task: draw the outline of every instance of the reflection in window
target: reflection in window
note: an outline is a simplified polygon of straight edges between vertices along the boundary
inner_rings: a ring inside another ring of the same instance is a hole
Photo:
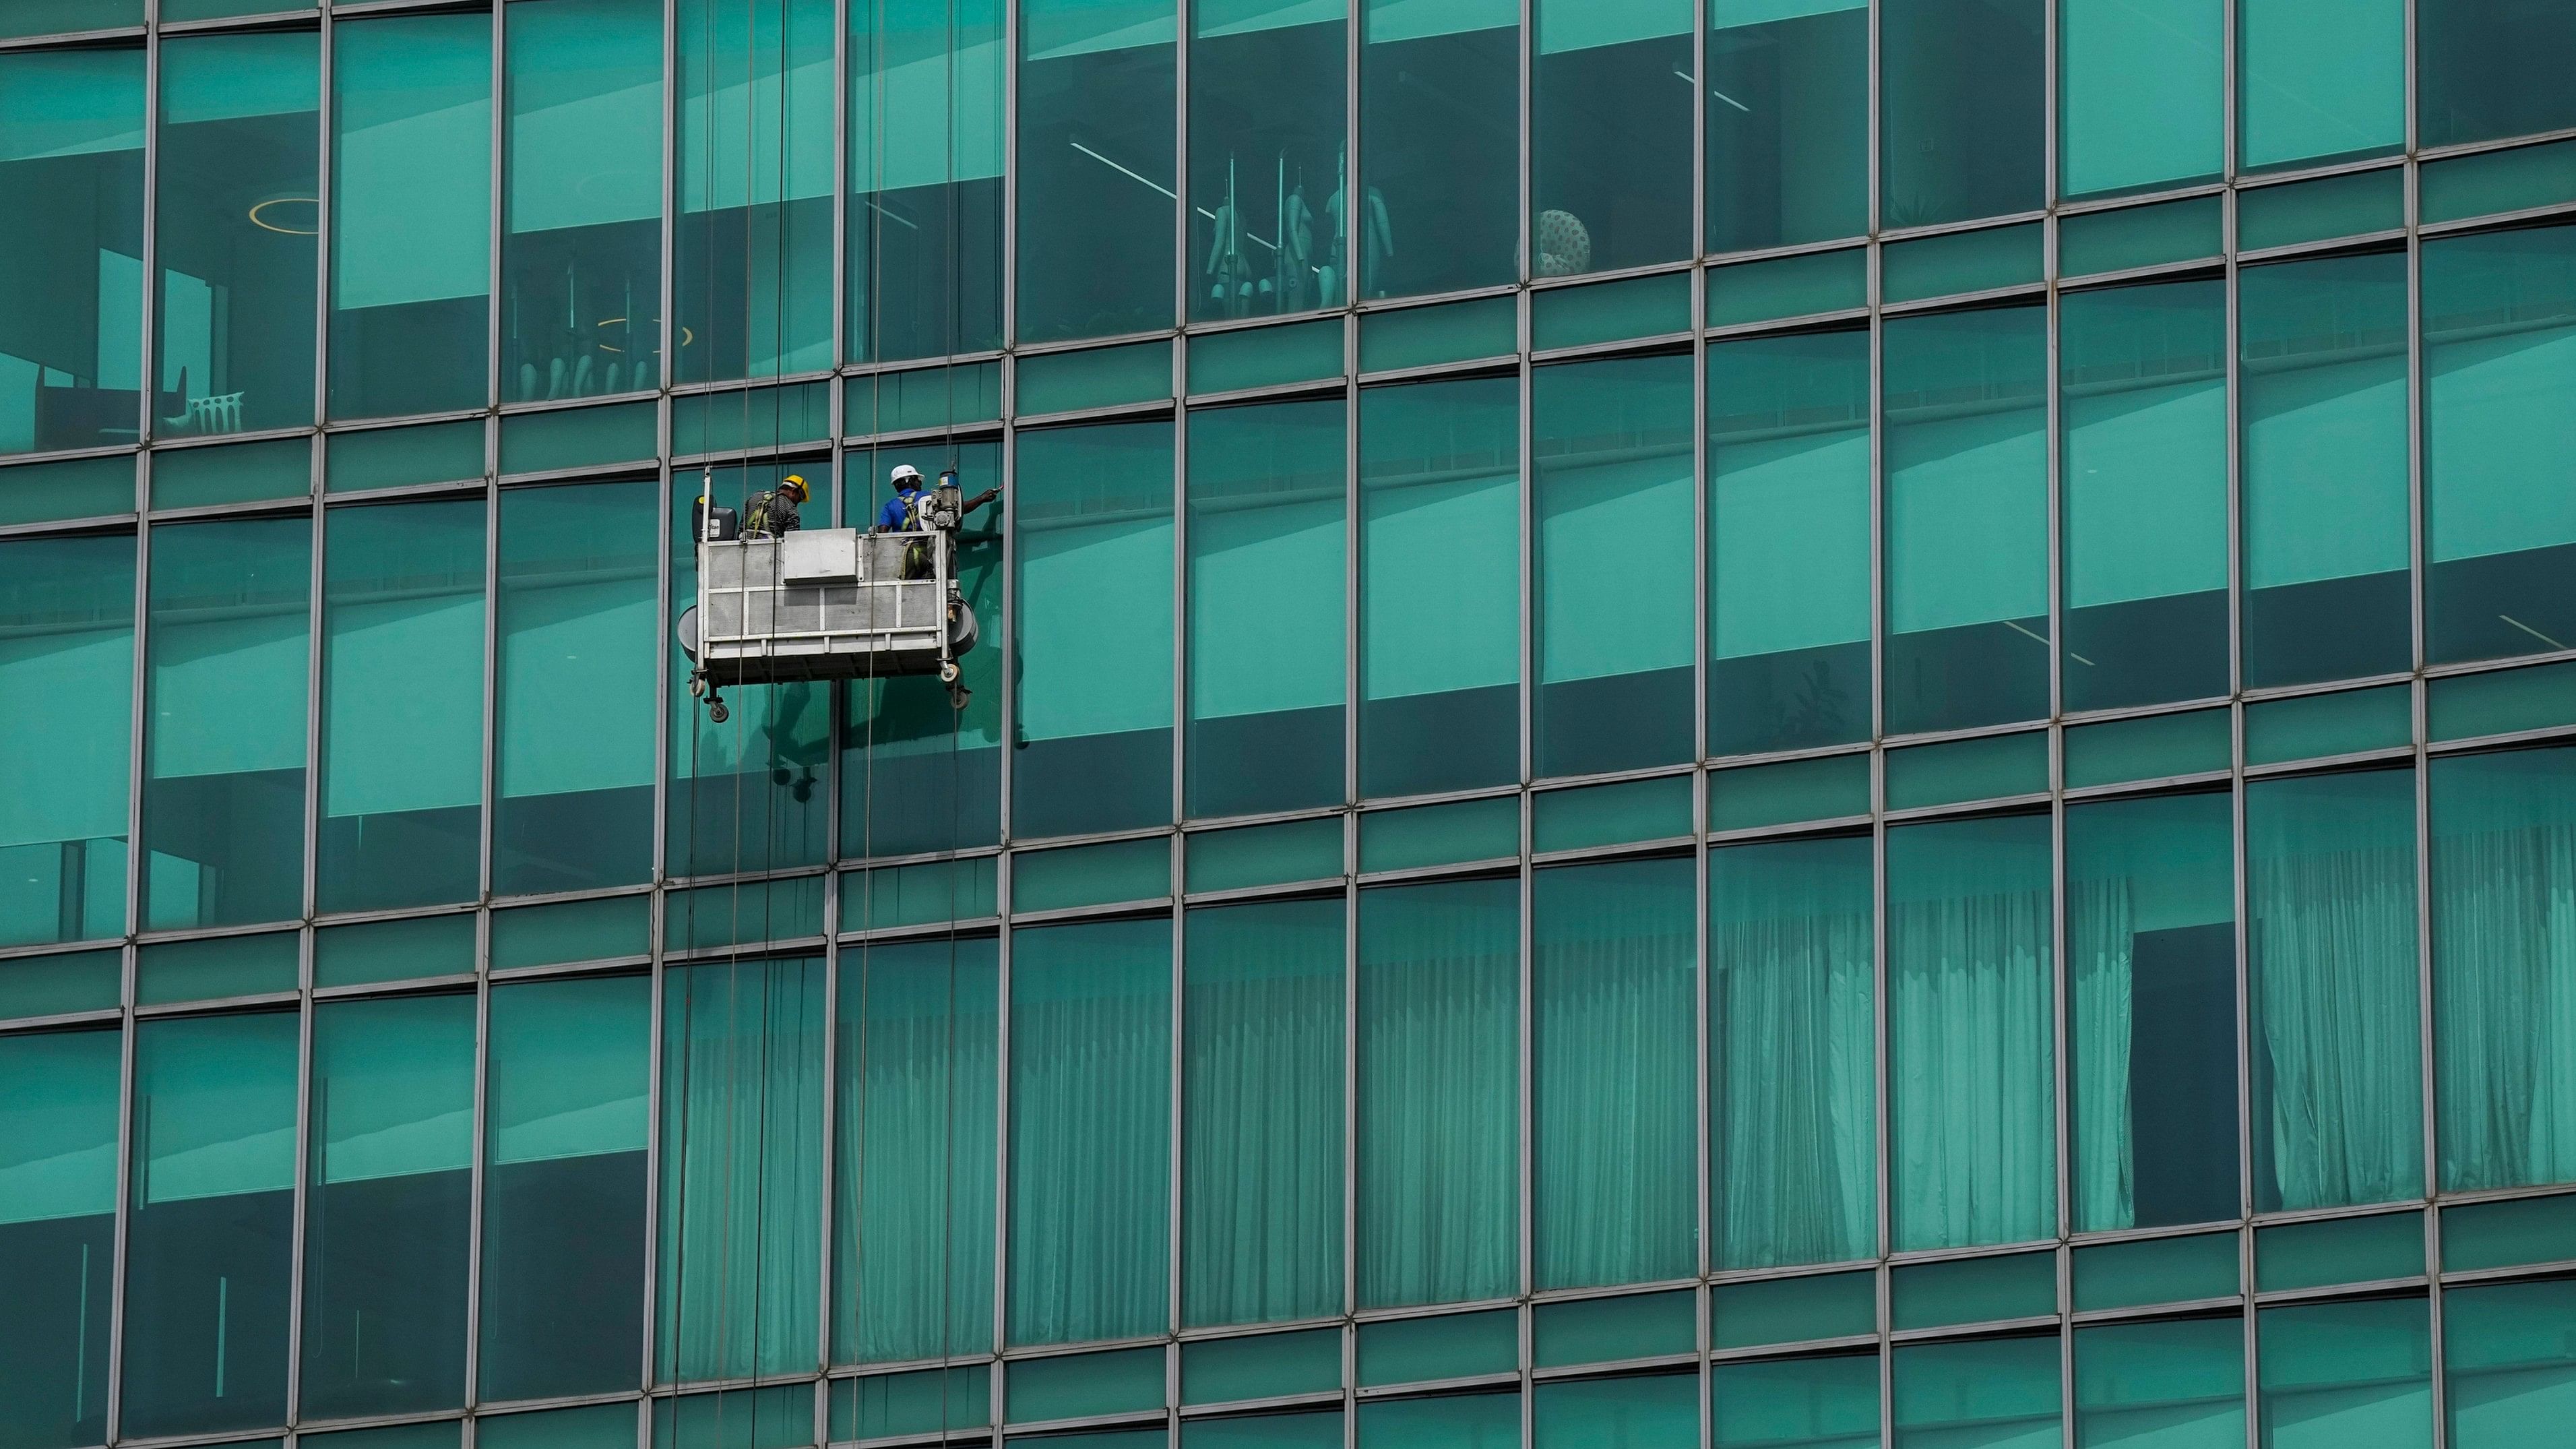
[[[0,1393],[19,1443],[66,1447],[104,1442],[114,1261],[122,1033],[111,1030],[0,1036],[0,1188],[0,1284],[9,1285],[8,1353],[0,1355]]]
[[[1882,0],[1880,11],[1881,225],[1903,228],[2035,210],[2045,202],[2046,0]]]
[[[1711,1370],[1711,1441],[1715,1449],[1868,1449],[1879,1441],[1880,1397],[1879,1359],[1873,1354],[1714,1364]]]
[[[1017,330],[1022,341],[1101,336],[1170,326],[1173,319],[1173,234],[1177,0],[1021,0],[1017,170]]]
[[[1013,505],[1017,539],[1014,641],[1018,674],[1013,816],[1015,833],[1046,836],[1167,822],[1171,809],[1173,506],[1173,424],[1156,421],[1025,433],[1018,443]]]
[[[1897,1250],[2025,1241],[2050,1236],[2056,1228],[2053,946],[2049,818],[2019,816],[1903,827],[1887,831],[1887,927],[1893,1231]]]
[[[1888,733],[1968,727],[2044,716],[2049,708],[2046,319],[2042,308],[2020,307],[1891,320],[1884,331],[1886,644],[1884,657],[1885,723]]]
[[[2421,145],[2439,146],[2562,129],[2576,123],[2576,102],[2565,84],[2566,62],[2576,51],[2576,8],[2527,0],[2417,0],[2417,106]]]
[[[670,613],[668,693],[672,728],[664,858],[671,874],[705,875],[819,864],[826,854],[829,796],[831,684],[820,682],[747,684],[724,691],[731,718],[719,725],[686,689],[690,665],[677,643],[677,617],[695,604],[697,556],[691,533],[699,485],[711,486],[719,505],[747,512],[749,497],[774,487],[791,472],[807,479],[819,515],[831,490],[828,459],[715,468],[696,477],[680,474],[672,491]]]
[[[485,404],[490,287],[492,27],[484,14],[393,17],[340,26],[333,31],[333,225],[329,415],[337,419],[481,408]]]
[[[663,11],[657,0],[511,0],[506,9],[507,101],[501,364],[503,401],[575,398],[649,389],[661,385],[660,260]],[[695,342],[684,329],[679,346]]]
[[[838,996],[832,1362],[904,1361],[989,1351],[993,1343],[993,1234],[999,984],[997,944],[986,938],[871,945],[841,952]]]
[[[2423,246],[2422,309],[2425,377],[2426,653],[2434,663],[2576,648],[2576,593],[2566,583],[2576,572],[2576,489],[2568,486],[2565,413],[2552,402],[2576,388],[2576,226],[2441,239]]]
[[[1358,940],[1358,1302],[1363,1308],[1468,1301],[1511,1295],[1519,1281],[1519,890],[1509,879],[1450,882],[1370,890],[1361,895]]]
[[[2239,163],[2248,168],[2349,159],[2395,151],[2405,141],[2405,0],[2238,0],[2237,58]]]
[[[135,540],[122,535],[18,540],[0,544],[0,696],[28,703],[11,726],[11,747],[0,755],[0,944],[21,945],[117,936],[123,934],[133,690]]]
[[[144,840],[143,921],[153,929],[293,919],[302,912],[311,522],[295,518],[207,522],[154,530],[151,540]]]
[[[1896,1449],[1960,1449],[1960,1445],[1996,1449],[2059,1444],[2063,1411],[2059,1337],[2050,1335],[1905,1345],[1896,1348],[1893,1366],[1893,1414]]]
[[[2238,1216],[2232,801],[2223,793],[2123,801],[2072,808],[2066,816],[2067,969],[2074,1003],[2069,1029],[2072,1189],[2076,1229],[2088,1231],[2212,1221]]]
[[[981,631],[978,646],[959,661],[970,701],[963,711],[953,708],[944,685],[927,676],[850,683],[841,757],[841,854],[848,859],[995,844],[999,837],[1003,674],[1009,655],[1002,598],[1002,546],[1005,500],[968,515],[958,534],[957,578]],[[969,497],[1001,483],[1001,449],[997,442],[852,448],[844,513],[852,526],[889,494],[886,480],[892,467],[908,462],[929,479],[954,465]]]
[[[1004,98],[1004,0],[857,0],[849,6],[849,205],[847,231],[848,354],[852,360],[902,359],[984,349],[1001,342]]]
[[[502,894],[564,890],[641,881],[651,870],[655,628],[657,486],[642,482],[510,490],[500,498],[498,686],[493,888]]]
[[[1532,276],[1563,276],[1677,260],[1692,251],[1689,201],[1692,136],[1693,7],[1689,0],[1536,0],[1537,53],[1532,62]]]
[[[2466,1190],[2576,1181],[2576,994],[2576,771],[2576,750],[2566,748],[2440,759],[2431,764],[2432,890],[2438,1125],[2443,1190]]]
[[[1241,814],[1337,803],[1344,799],[1344,593],[1347,501],[1342,399],[1192,411],[1188,450],[1189,654],[1188,814],[1198,816]]]
[[[0,454],[133,443],[139,435],[141,408],[142,225],[145,59],[141,48],[16,52],[0,58],[0,195],[12,219],[0,244],[1,268],[20,281],[41,277],[44,285],[16,285],[0,315]],[[157,405],[173,412],[185,404],[165,397]]]
[[[2141,1437],[2156,1444],[2241,1446],[2245,1441],[2245,1338],[2242,1318],[2231,1317],[2101,1325],[2077,1329],[2073,1342],[2078,1445],[2113,1445]]]
[[[1717,342],[1708,351],[1709,610],[1708,753],[1726,755],[1842,743],[1867,738],[1870,728],[1871,529],[1870,338],[1861,330]]]
[[[2542,1442],[2563,1431],[2566,1396],[2576,1381],[2576,1345],[2568,1338],[2567,1325],[2576,1321],[2576,1279],[2454,1288],[2443,1294],[2446,1442],[2456,1449],[2509,1449]]]
[[[168,1435],[276,1425],[285,1420],[296,1163],[298,1017],[289,1012],[149,1022],[139,1027],[136,1048],[123,1321],[121,1424],[137,1435]]]
[[[2227,371],[2224,284],[2211,279],[2074,293],[2060,303],[2061,477],[2064,707],[2071,711],[2225,695],[2228,685]]]
[[[1676,763],[1691,757],[1693,673],[1693,383],[1687,355],[1577,363],[1539,369],[1532,381],[1538,691],[1535,704],[1536,770],[1540,776],[1577,774]]]
[[[2224,0],[2190,0],[2144,6],[2129,0],[2059,0],[2059,192],[2068,198],[2155,188],[2216,178],[2223,168]]]
[[[1365,10],[1360,65],[1361,160],[1358,197],[1349,197],[1349,178],[1337,177],[1327,211],[1335,235],[1344,237],[1345,266],[1357,266],[1361,297],[1398,296],[1512,282],[1521,271],[1516,262],[1520,190],[1516,153],[1521,65],[1518,0],[1460,0],[1456,4],[1430,5],[1399,0],[1362,0]]]
[[[1712,1230],[1718,1267],[1747,1269],[1872,1257],[1877,1245],[1876,1093],[1871,841],[1859,837],[1734,847],[1710,852],[1709,997]]]
[[[476,998],[469,994],[327,1003],[315,1012],[311,1097],[311,1197],[305,1213],[302,1412],[317,1417],[424,1411],[463,1403],[475,1091]]]
[[[2396,252],[2244,268],[2238,292],[2243,533],[2242,666],[2246,686],[2260,687],[2364,676],[2406,669],[2412,654],[2405,258]]]
[[[156,204],[158,393],[152,401],[155,435],[177,437],[309,424],[312,420],[320,95],[317,36],[307,32],[185,37],[162,47]]]
[[[1402,795],[1509,782],[1521,777],[1519,732],[1521,525],[1518,386],[1508,377],[1365,389],[1360,396],[1361,588],[1361,790],[1365,796]]]
[[[2434,1443],[2428,1306],[2423,1296],[2267,1307],[2258,1313],[2260,1449],[2331,1449],[2335,1446],[2365,1446],[2369,1449],[2427,1449]]]
[[[707,963],[669,971],[664,978],[656,1382],[810,1373],[818,1360],[825,1050],[824,967],[819,959]]]
[[[1706,250],[1720,253],[1856,236],[1866,230],[1868,209],[1868,131],[1869,13],[1867,0],[1711,0],[1706,111]]]
[[[1013,934],[1010,1036],[1010,1227],[1009,1338],[1017,1345],[1135,1337],[1167,1328],[1172,1047],[1172,932],[1167,918],[1022,930]]]
[[[2413,774],[2393,770],[2256,782],[2246,792],[2255,1209],[2275,1211],[2383,1202],[2421,1194],[2423,1165]]]
[[[1346,992],[1343,901],[1338,897],[1191,910],[1185,920],[1182,1237],[1183,1327],[1313,1318],[1338,1313],[1343,1301],[1343,1168]]]
[[[1341,305],[1347,300],[1346,218],[1340,195],[1348,164],[1345,140],[1346,0],[1238,0],[1194,5],[1190,60],[1190,251],[1184,261],[1193,318],[1230,318],[1291,313]]]
[[[317,857],[317,906],[326,912],[471,900],[479,889],[483,786],[485,505],[479,499],[333,510],[326,515],[321,836]]]
[[[679,0],[676,17],[680,96],[675,144],[679,214],[674,231],[674,308],[687,344],[679,351],[675,382],[760,377],[825,369],[832,365],[834,25],[831,0]]]
[[[1674,858],[1557,868],[1534,876],[1532,918],[1534,1285],[1541,1290],[1688,1277],[1697,1262],[1695,1051],[1695,893],[1690,860]]]

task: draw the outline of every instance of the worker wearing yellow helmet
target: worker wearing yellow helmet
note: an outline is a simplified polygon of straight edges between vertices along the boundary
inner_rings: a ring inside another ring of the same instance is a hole
[[[801,475],[789,474],[774,488],[755,495],[747,502],[742,532],[745,537],[770,537],[798,529],[801,525],[799,506],[809,498],[808,488]]]

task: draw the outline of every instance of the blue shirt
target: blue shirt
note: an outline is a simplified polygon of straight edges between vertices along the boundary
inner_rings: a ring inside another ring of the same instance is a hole
[[[898,492],[894,497],[887,500],[881,508],[878,519],[880,527],[888,531],[900,531],[906,528],[912,500],[921,497],[926,490],[908,489]]]

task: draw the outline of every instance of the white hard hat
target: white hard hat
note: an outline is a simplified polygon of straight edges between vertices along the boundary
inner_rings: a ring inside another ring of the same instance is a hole
[[[921,481],[922,475],[917,468],[909,464],[898,464],[891,470],[890,481],[897,483],[908,481],[917,483]]]

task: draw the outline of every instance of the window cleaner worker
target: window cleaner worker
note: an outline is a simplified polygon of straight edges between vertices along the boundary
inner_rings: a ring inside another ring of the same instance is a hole
[[[877,532],[907,531],[915,527],[915,513],[927,491],[922,474],[911,464],[899,464],[890,471],[890,482],[895,494],[882,505],[877,522]],[[998,496],[1000,488],[994,487],[963,503],[960,509],[960,516],[980,508]]]
[[[802,527],[799,507],[809,496],[807,486],[801,475],[789,474],[773,489],[754,495],[747,504],[741,530],[744,537],[773,537]]]

